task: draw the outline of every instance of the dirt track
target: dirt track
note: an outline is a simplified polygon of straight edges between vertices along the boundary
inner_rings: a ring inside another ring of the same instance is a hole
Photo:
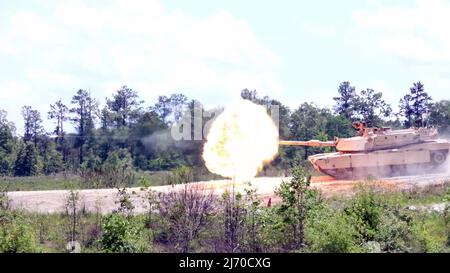
[[[64,205],[68,191],[63,190],[48,191],[8,192],[12,208],[20,208],[35,212],[45,213],[60,212],[64,211]],[[450,181],[450,174],[434,174],[432,175],[410,176],[391,178],[368,182],[377,187],[388,191],[410,189],[416,187],[422,187],[432,185],[438,185]],[[100,189],[98,190],[81,190],[80,193],[81,202],[87,211],[94,212],[98,211],[104,214],[112,211],[117,208],[117,189]],[[325,176],[321,176],[312,178],[312,186],[319,189],[325,196],[342,195],[351,195],[354,189],[362,181],[354,181],[334,180],[333,178]],[[258,194],[267,204],[269,197],[273,203],[277,201],[274,195],[275,188],[284,180],[288,180],[290,177],[262,177],[251,180],[252,187],[256,188]],[[198,182],[189,184],[201,191],[212,191],[214,194],[221,195],[224,191],[232,189],[233,183],[228,180],[218,180],[214,181]],[[131,199],[135,206],[135,213],[143,213],[146,209],[146,200],[145,202],[146,191],[139,188],[131,188],[127,190],[131,195]],[[235,191],[242,192],[248,187],[248,183],[235,183]],[[172,186],[159,186],[150,188],[158,192],[162,192],[170,190]],[[174,188],[184,187],[184,185],[178,185]]]

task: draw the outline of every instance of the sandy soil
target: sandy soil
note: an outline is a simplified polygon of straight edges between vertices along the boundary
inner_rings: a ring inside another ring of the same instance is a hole
[[[361,183],[368,183],[380,189],[389,191],[410,189],[416,187],[422,187],[430,185],[438,185],[450,181],[450,174],[434,174],[430,175],[408,176],[398,177],[366,182],[349,180],[336,180],[331,177],[326,176],[312,177],[312,186],[320,190],[326,196],[341,195],[350,195],[354,192],[355,186]],[[60,212],[64,211],[64,204],[69,191],[63,190],[48,191],[8,192],[12,208],[21,208],[30,211],[44,213]],[[108,213],[117,208],[117,189],[99,189],[97,190],[83,190],[79,191],[82,206],[88,211],[93,212]],[[274,203],[278,201],[274,194],[274,191],[282,181],[290,179],[289,177],[261,177],[252,179],[251,185],[256,189],[257,193],[265,203],[270,202]],[[213,181],[209,181],[190,183],[189,185],[193,187],[200,192],[212,192],[213,194],[220,195],[227,190],[232,190],[233,186],[232,181],[226,180],[217,180]],[[131,199],[136,208],[135,213],[143,213],[146,209],[146,200],[147,190],[139,188],[129,188],[128,191],[131,195]],[[249,187],[248,183],[241,183],[235,182],[235,192],[244,192],[244,189]],[[173,186],[159,186],[150,188],[157,192],[165,192],[171,190]],[[179,189],[186,185],[175,185],[173,189]]]

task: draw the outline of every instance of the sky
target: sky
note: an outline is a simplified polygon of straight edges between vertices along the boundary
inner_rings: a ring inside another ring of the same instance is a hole
[[[79,89],[87,89],[102,103],[124,84],[137,91],[148,107],[154,104],[158,96],[179,92],[199,100],[207,106],[225,105],[238,97],[242,89],[247,88],[276,99],[294,109],[304,102],[313,102],[322,107],[331,107],[340,82],[349,81],[359,90],[370,88],[383,93],[383,97],[396,108],[398,101],[409,89],[413,82],[422,81],[426,90],[435,100],[450,99],[450,11],[450,1],[439,0],[395,1],[368,0],[320,1],[210,0],[96,0],[61,1],[57,0],[0,0],[0,108],[8,111],[8,119],[16,123],[18,133],[23,132],[20,108],[24,105],[34,106],[46,118],[50,104],[60,99],[69,104],[72,96]],[[46,130],[52,130],[52,122],[44,119]]]

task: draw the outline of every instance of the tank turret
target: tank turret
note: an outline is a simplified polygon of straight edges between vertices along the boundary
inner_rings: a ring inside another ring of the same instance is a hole
[[[339,178],[354,178],[367,177],[368,175],[377,176],[391,176],[422,172],[428,172],[436,169],[446,161],[450,146],[449,141],[438,138],[437,130],[433,128],[415,128],[400,130],[393,130],[390,128],[368,128],[362,123],[355,123],[354,126],[357,131],[356,137],[344,138],[337,138],[333,141],[320,141],[316,140],[302,141],[279,141],[280,145],[297,146],[328,147],[335,147],[337,152],[332,153],[318,154],[310,156],[309,160],[317,170],[328,175]]]

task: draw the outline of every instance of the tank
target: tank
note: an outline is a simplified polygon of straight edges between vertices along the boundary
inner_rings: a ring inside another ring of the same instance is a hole
[[[366,178],[370,176],[379,177],[384,177],[426,173],[438,171],[446,160],[450,149],[450,142],[439,138],[437,130],[433,128],[415,128],[400,130],[393,130],[389,128],[367,128],[364,123],[358,122],[353,124],[357,132],[356,137],[344,138],[336,138],[332,141],[311,140],[307,141],[279,141],[279,145],[322,147],[335,147],[338,152],[325,153],[313,155],[308,158],[316,170],[322,173],[336,178],[343,179]]]

